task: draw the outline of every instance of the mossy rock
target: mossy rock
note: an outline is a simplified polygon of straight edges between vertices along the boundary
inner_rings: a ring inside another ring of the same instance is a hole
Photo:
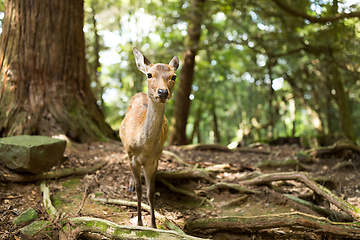
[[[16,172],[20,172],[38,174],[49,170],[49,169],[63,160],[63,156],[66,146],[66,141],[64,140],[43,136],[36,136],[22,135],[13,137],[1,138],[0,141],[0,158],[8,168]]]

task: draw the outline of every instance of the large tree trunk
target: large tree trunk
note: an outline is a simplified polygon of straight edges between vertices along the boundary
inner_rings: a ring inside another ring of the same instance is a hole
[[[205,0],[191,0],[191,10],[189,20],[188,33],[187,37],[185,41],[185,52],[183,58],[182,68],[180,76],[180,80],[177,87],[177,91],[176,98],[174,104],[174,116],[172,117],[169,144],[182,145],[187,144],[186,131],[187,120],[188,118],[190,106],[190,101],[189,97],[191,93],[191,89],[194,75],[195,59],[198,49],[198,45],[201,33],[201,27],[202,17],[204,13],[204,4]]]
[[[116,136],[108,124],[104,122],[104,117],[96,104],[96,100],[91,90],[86,70],[85,49],[85,43],[83,29],[83,1],[64,0],[60,1],[40,0],[29,1],[19,0],[5,1],[5,17],[3,21],[3,30],[1,40],[1,56],[0,61],[1,67],[0,90],[0,137],[25,134],[37,135],[35,134],[48,135],[63,133],[67,135],[70,139],[81,142],[86,142],[98,140],[106,140],[107,137],[113,138]]]

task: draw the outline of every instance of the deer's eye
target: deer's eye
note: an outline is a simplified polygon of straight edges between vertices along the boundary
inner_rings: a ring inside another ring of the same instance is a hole
[[[150,73],[148,73],[147,76],[148,78],[152,78],[152,74]]]
[[[172,75],[172,80],[175,81],[177,77],[175,74],[173,77]]]

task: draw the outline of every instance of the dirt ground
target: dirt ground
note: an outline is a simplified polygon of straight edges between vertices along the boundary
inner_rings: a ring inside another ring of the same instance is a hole
[[[78,144],[70,143],[65,152],[66,159],[60,164],[51,170],[71,168],[88,168],[104,160],[108,163],[95,173],[83,176],[73,176],[45,181],[49,188],[53,204],[58,211],[66,212],[68,216],[91,216],[108,220],[119,224],[134,225],[136,221],[136,208],[109,204],[102,204],[89,199],[93,197],[120,199],[131,201],[136,201],[136,192],[128,192],[127,189],[130,172],[122,143],[117,141],[110,141],[106,143]],[[250,194],[245,201],[237,205],[226,208],[222,205],[230,200],[245,195],[231,190],[217,190],[208,192],[209,199],[214,203],[214,208],[186,196],[170,191],[163,183],[157,182],[155,206],[157,211],[183,229],[187,222],[196,219],[231,216],[249,216],[300,211],[319,216],[309,208],[270,198],[267,193],[272,190],[265,186],[253,188],[261,190],[261,194]],[[215,180],[230,183],[236,183],[246,174],[257,171],[263,173],[290,172],[299,170],[297,165],[272,166],[257,168],[257,164],[268,160],[279,161],[286,161],[292,159],[297,159],[297,154],[301,149],[296,145],[288,145],[276,146],[260,145],[247,151],[238,151],[230,152],[214,150],[186,150],[175,147],[167,147],[166,150],[173,152],[192,167],[209,167],[228,163],[233,171],[216,173]],[[0,239],[28,239],[18,231],[27,224],[16,225],[12,224],[13,219],[30,207],[34,208],[39,215],[38,219],[47,219],[48,217],[43,205],[42,193],[40,189],[40,182],[24,183],[3,182],[0,178]],[[332,185],[326,186],[337,195],[360,209],[360,157],[355,153],[347,152],[336,155],[327,156],[304,164],[309,175],[315,177],[326,177],[331,180]],[[284,239],[296,238],[301,239],[336,239],[330,235],[325,236],[312,233],[305,235],[300,231],[289,236],[289,229],[281,229],[277,228],[264,231],[252,231],[239,233],[225,232],[217,232],[204,237],[216,239]],[[191,191],[198,190],[209,184],[206,180],[194,179],[176,179],[171,182],[174,186]],[[312,196],[307,188],[300,184],[287,181],[287,184],[280,183],[283,192],[297,196]],[[159,164],[159,171],[172,171],[184,169],[173,157],[161,157]],[[85,193],[86,188],[89,194],[80,213],[77,215],[80,206]],[[306,199],[321,206],[334,207],[315,199]],[[143,211],[144,224],[149,226],[150,215]],[[4,173],[8,171],[0,161],[0,172]],[[37,239],[57,238],[41,235]],[[143,202],[147,203],[145,191],[143,191]],[[158,228],[167,229],[158,221]],[[342,162],[349,162],[352,164],[337,165]]]

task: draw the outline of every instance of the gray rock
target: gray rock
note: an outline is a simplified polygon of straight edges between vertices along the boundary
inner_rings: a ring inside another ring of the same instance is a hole
[[[37,174],[49,170],[53,166],[58,164],[64,158],[63,156],[66,146],[66,142],[67,141],[44,136],[36,136],[23,135],[4,138],[0,138],[0,158],[8,168],[14,171]]]
[[[13,220],[13,224],[20,224],[22,223],[31,221],[37,218],[37,212],[31,207],[30,206],[27,210],[22,213],[16,218]]]

